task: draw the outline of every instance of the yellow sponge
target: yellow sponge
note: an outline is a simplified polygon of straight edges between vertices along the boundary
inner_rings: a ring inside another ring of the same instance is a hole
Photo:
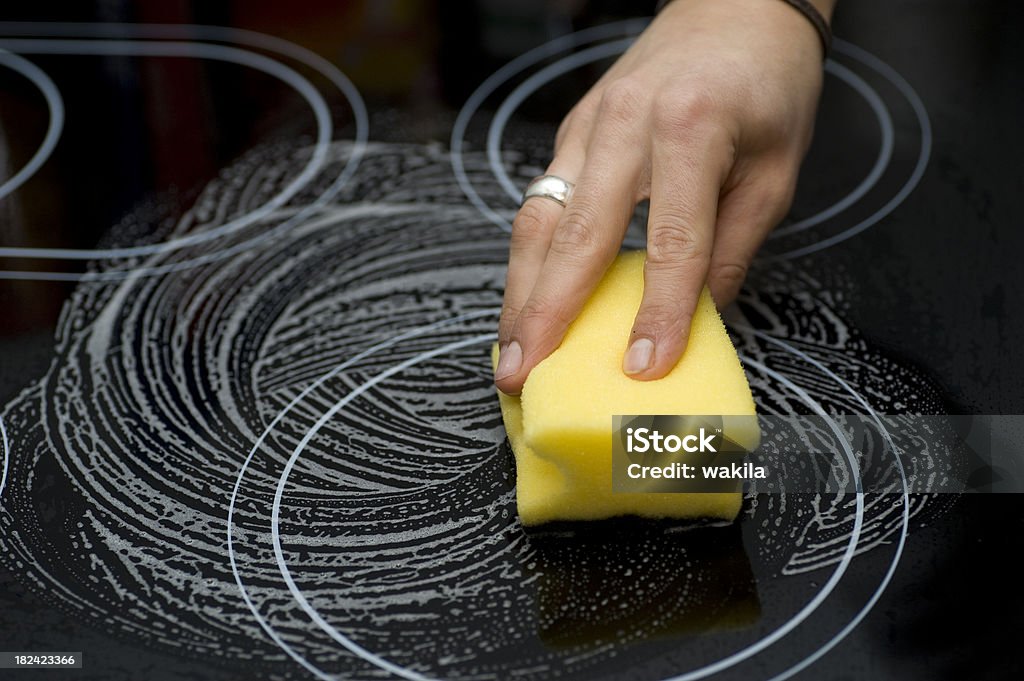
[[[629,493],[612,491],[612,415],[684,415],[755,416],[754,404],[744,371],[707,289],[701,294],[684,355],[673,370],[661,380],[642,382],[630,378],[621,371],[623,356],[643,291],[644,250],[620,254],[567,332],[559,348],[532,370],[519,397],[499,393],[506,430],[516,458],[518,514],[526,526],[561,520],[594,520],[623,515],[650,517],[735,519],[742,502],[741,492],[674,493]],[[727,432],[727,436],[750,450],[759,437],[748,425],[745,432]]]

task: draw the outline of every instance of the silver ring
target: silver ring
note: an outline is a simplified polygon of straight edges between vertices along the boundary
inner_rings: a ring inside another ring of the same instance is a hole
[[[542,197],[556,202],[564,207],[571,196],[574,185],[560,177],[553,175],[542,175],[531,180],[523,194],[522,203],[533,197]]]

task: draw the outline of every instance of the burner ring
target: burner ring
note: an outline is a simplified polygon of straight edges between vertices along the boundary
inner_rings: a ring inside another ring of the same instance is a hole
[[[30,61],[0,48],[0,64],[22,75],[33,83],[46,100],[49,117],[48,125],[44,138],[39,147],[30,159],[23,167],[0,186],[0,199],[13,192],[32,176],[50,157],[61,135],[65,120],[65,107],[58,88],[45,72]]]
[[[316,433],[317,429],[338,413],[343,407],[372,385],[420,361],[459,348],[493,339],[493,333],[457,341],[408,359],[382,372],[355,388],[332,406],[304,436],[293,452],[279,480],[272,510],[271,532],[278,566],[293,597],[310,618],[336,641],[372,664],[404,677],[421,681],[429,677],[401,667],[366,650],[330,625],[307,601],[291,577],[284,555],[279,531],[280,509],[288,474],[300,456],[304,447]],[[714,674],[757,654],[783,637],[808,617],[824,600],[840,580],[855,553],[863,521],[863,491],[857,495],[857,514],[847,549],[832,576],[821,592],[786,624],[758,642],[716,663],[682,675],[671,677],[671,681],[690,681]],[[777,678],[785,678],[811,663],[836,644],[863,619],[887,585],[901,554],[909,519],[905,504],[903,526],[899,546],[887,576],[862,611],[826,645]],[[465,319],[465,316],[427,327],[416,329],[384,342],[345,362],[345,367],[369,354],[406,338]],[[746,358],[745,363],[774,377],[792,390],[813,409],[821,410],[809,395],[783,376],[754,360]],[[279,418],[313,389],[343,369],[340,365],[301,393],[281,413]],[[851,453],[847,452],[849,463],[857,470]],[[245,591],[240,574],[236,571],[236,577],[241,588]],[[236,489],[241,485],[244,469],[236,484]],[[850,448],[836,431],[845,449]],[[263,621],[254,606],[250,606],[254,613]],[[802,355],[786,345],[787,351]],[[841,383],[848,392],[853,389]],[[264,435],[274,427],[271,423]],[[805,360],[815,363],[813,357]],[[823,410],[819,413],[827,418]],[[258,443],[250,455],[255,453]]]
[[[110,249],[73,249],[0,247],[0,257],[84,260],[160,255],[233,233],[257,222],[279,208],[313,180],[324,166],[333,133],[333,124],[326,100],[308,80],[282,62],[250,50],[196,40],[235,42],[289,57],[317,71],[342,93],[352,107],[357,129],[353,149],[337,178],[321,195],[284,221],[263,233],[232,246],[183,261],[160,265],[81,273],[0,270],[0,279],[75,281],[106,281],[171,272],[223,258],[248,248],[275,234],[299,224],[329,202],[353,175],[365,151],[368,138],[368,113],[361,97],[349,79],[329,62],[306,49],[284,40],[250,31],[198,25],[112,24],[0,24],[0,32],[33,35],[41,33],[62,38],[0,38],[0,43],[28,52],[48,54],[125,54],[131,56],[197,57],[225,61],[253,68],[278,78],[293,87],[310,105],[317,123],[317,138],[310,161],[285,188],[262,206],[209,230],[150,245]]]
[[[525,54],[488,78],[467,101],[457,119],[450,144],[453,168],[460,186],[467,197],[489,220],[506,232],[511,232],[512,208],[503,212],[487,204],[470,182],[463,157],[466,131],[472,117],[490,94],[518,73],[559,51],[607,38],[623,28],[623,24],[610,24],[608,31],[594,38],[580,33],[561,37]],[[899,206],[917,185],[930,156],[931,130],[927,114],[920,99],[908,83],[892,68],[873,55],[846,41],[836,40],[835,51],[868,67],[890,82],[910,103],[921,131],[919,155],[913,171],[905,183],[883,207],[852,227],[808,245],[780,253],[763,256],[771,259],[790,259],[822,250],[854,236],[879,222]],[[635,40],[634,36],[598,44],[561,58],[526,78],[500,104],[488,128],[486,150],[491,172],[507,196],[516,201],[523,191],[510,178],[501,160],[501,142],[506,124],[515,110],[525,99],[555,78],[583,65],[621,54]],[[856,203],[871,191],[891,164],[895,138],[895,131],[891,114],[877,91],[851,70],[830,58],[825,65],[825,70],[844,81],[863,97],[877,118],[882,133],[879,152],[870,171],[852,191],[829,207],[813,215],[773,231],[768,239],[774,239],[803,231],[831,219]]]

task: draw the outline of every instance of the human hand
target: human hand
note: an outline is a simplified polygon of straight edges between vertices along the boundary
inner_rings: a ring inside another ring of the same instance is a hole
[[[637,202],[650,198],[644,294],[626,348],[622,370],[639,381],[661,378],[673,368],[685,349],[690,322],[705,282],[719,307],[735,299],[758,247],[790,207],[799,166],[810,142],[822,77],[822,50],[818,35],[805,17],[781,0],[675,0],[669,3],[639,38],[565,117],[556,136],[555,155],[547,171],[576,184],[566,207],[541,197],[526,200],[513,222],[506,287],[499,329],[500,356],[494,382],[506,394],[518,394],[533,367],[558,347],[566,331],[616,255]],[[815,0],[820,8],[829,11],[833,0]]]

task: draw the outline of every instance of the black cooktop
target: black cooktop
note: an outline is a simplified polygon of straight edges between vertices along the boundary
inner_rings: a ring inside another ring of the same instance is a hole
[[[747,496],[739,521],[725,528],[622,521],[528,533],[515,520],[514,470],[490,376],[489,355],[503,288],[509,224],[524,184],[545,166],[558,121],[647,21],[635,3],[399,3],[67,4],[0,10],[0,454],[0,652],[80,652],[81,669],[0,670],[0,678],[305,679],[1012,679],[1024,672],[1015,644],[1024,606],[1014,582],[1024,520],[1014,471],[1024,408],[1024,362],[1020,357],[1024,235],[1016,224],[1021,192],[1022,10],[1013,2],[840,2],[817,130],[791,214],[769,239],[737,304],[724,313],[762,414],[872,415],[898,451],[893,470],[945,461],[897,426],[926,414],[980,449],[998,448],[1003,469],[966,461],[967,484],[826,495],[795,491]],[[626,242],[642,245],[643,206]]]

